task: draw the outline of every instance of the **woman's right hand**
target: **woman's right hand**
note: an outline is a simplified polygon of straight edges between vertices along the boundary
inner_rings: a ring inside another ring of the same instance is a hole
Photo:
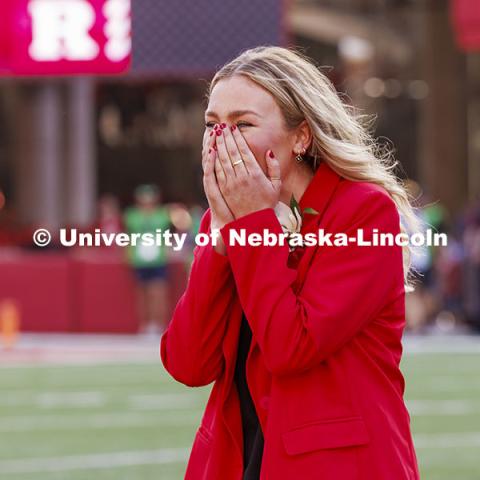
[[[204,134],[202,154],[203,182],[205,192],[211,213],[211,230],[220,229],[226,224],[234,220],[234,217],[223,197],[218,185],[215,173],[215,161],[218,161],[217,157],[217,153],[214,148],[216,136],[213,129],[206,129]],[[219,253],[226,255],[226,247],[219,232],[217,239],[217,243],[214,248]],[[211,131],[214,134],[210,135]]]

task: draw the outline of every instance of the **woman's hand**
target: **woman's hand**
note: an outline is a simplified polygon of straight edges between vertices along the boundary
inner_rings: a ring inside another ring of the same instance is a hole
[[[203,179],[204,190],[208,201],[211,213],[211,231],[222,228],[227,223],[234,220],[234,217],[223,197],[218,186],[214,166],[216,162],[217,153],[215,149],[215,135],[212,129],[212,135],[207,129],[204,134],[202,156],[202,166],[204,174]],[[226,254],[226,248],[220,234],[217,238],[217,245],[214,247],[216,251],[224,255]]]
[[[215,163],[215,171],[220,191],[225,201],[235,218],[266,208],[274,208],[279,201],[281,188],[280,169],[278,161],[271,150],[266,151],[267,176],[262,170],[244,138],[234,124],[232,130],[226,126],[222,129],[217,127],[215,137],[217,149],[217,157]]]

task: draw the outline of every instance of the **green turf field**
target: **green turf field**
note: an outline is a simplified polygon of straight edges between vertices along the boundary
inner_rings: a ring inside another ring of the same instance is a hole
[[[182,479],[189,448],[211,387],[189,388],[178,384],[167,375],[160,363],[108,364],[94,366],[6,367],[0,369],[0,480],[159,480]],[[404,355],[402,367],[407,383],[407,403],[412,415],[413,429],[423,480],[480,480],[480,354],[431,354]]]

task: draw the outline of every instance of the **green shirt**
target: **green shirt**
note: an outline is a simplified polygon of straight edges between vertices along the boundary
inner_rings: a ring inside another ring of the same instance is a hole
[[[133,206],[126,209],[124,216],[124,223],[129,234],[136,233],[142,234],[149,233],[156,235],[156,229],[161,229],[161,233],[167,230],[171,227],[171,221],[166,207],[157,207],[149,213]],[[167,264],[167,247],[163,245],[143,245],[141,239],[137,237],[136,244],[128,246],[128,259],[131,265],[136,268],[161,266]]]

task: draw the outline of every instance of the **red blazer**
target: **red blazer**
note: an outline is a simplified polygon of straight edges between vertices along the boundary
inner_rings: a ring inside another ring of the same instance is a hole
[[[215,382],[194,440],[185,476],[185,480],[242,480],[242,428],[238,395],[233,379],[241,318],[244,311],[253,335],[246,368],[249,387],[264,435],[264,448],[260,480],[418,480],[419,474],[410,427],[410,417],[403,400],[404,379],[399,368],[402,351],[401,338],[405,323],[405,296],[401,246],[308,246],[292,267],[288,245],[266,246],[229,245],[229,230],[244,228],[247,233],[283,232],[272,207],[235,219],[220,230],[228,252],[224,257],[210,245],[196,247],[186,290],[176,305],[170,324],[161,337],[160,356],[167,371],[179,382],[194,387]],[[312,206],[319,214],[306,214],[301,232],[344,232],[352,236],[363,226],[365,239],[371,238],[371,228],[378,228],[379,232],[400,233],[400,219],[395,205],[384,189],[371,183],[350,181],[336,174],[326,163],[322,163],[299,202],[302,209]],[[210,210],[206,210],[199,231],[208,232],[210,227]]]

